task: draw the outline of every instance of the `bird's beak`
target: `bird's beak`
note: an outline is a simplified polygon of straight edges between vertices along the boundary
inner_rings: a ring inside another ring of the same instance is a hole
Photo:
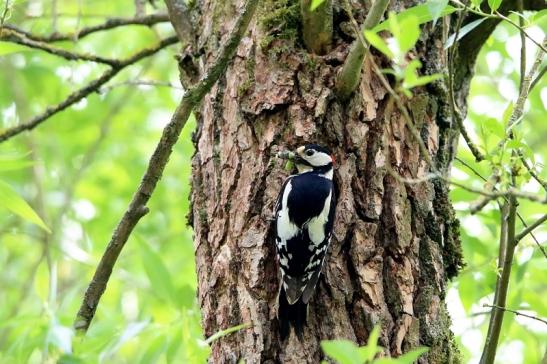
[[[293,152],[290,152],[289,160],[294,163],[297,164],[301,164],[306,161],[298,154]]]

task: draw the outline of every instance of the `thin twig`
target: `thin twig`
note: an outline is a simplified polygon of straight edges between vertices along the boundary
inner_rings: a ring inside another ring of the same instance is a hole
[[[143,80],[129,80],[121,82],[110,84],[99,89],[99,93],[103,94],[110,91],[115,88],[122,86],[145,86],[162,87],[166,87],[175,89],[180,90],[184,90],[184,88],[180,86],[167,81]]]
[[[547,221],[547,214],[545,214],[517,235],[515,239],[517,243],[530,233],[536,228],[540,226],[543,222]],[[545,255],[545,251],[542,250],[542,251]]]
[[[524,84],[524,76],[526,73],[526,41],[524,33],[524,20],[522,17],[524,10],[523,4],[523,0],[517,0],[517,10],[521,16],[518,17],[519,21],[519,32],[521,41],[520,56],[520,73],[519,88],[519,92],[523,92],[522,91]]]
[[[0,35],[2,32],[2,30],[4,27],[5,20],[7,19],[10,9],[13,4],[9,1],[11,0],[5,0],[4,9],[2,12],[2,14],[0,17]]]
[[[523,35],[529,39],[535,44],[545,53],[547,53],[547,49],[545,44],[537,42],[534,38],[529,35],[526,31],[517,24],[515,23],[509,18],[496,11],[495,13],[498,17],[499,18],[509,23],[519,30]]]
[[[475,214],[482,210],[491,200],[495,198],[495,197],[485,195],[481,195],[476,201],[470,204],[470,213]],[[494,171],[486,182],[484,186],[484,192],[491,192],[495,190],[495,186],[499,183],[500,179],[499,169],[494,169]]]
[[[471,192],[483,195],[494,198],[503,197],[507,197],[512,196],[543,204],[547,204],[547,197],[541,197],[531,193],[520,191],[512,187],[504,191],[497,191],[497,190],[490,192],[485,191],[482,189],[473,188],[452,180],[446,180],[451,184]]]
[[[80,332],[86,332],[93,318],[100,299],[105,290],[116,260],[134,228],[141,218],[148,212],[147,203],[153,193],[166,165],[181,132],[194,107],[199,103],[226,70],[229,62],[232,58],[256,10],[258,0],[248,0],[226,43],[221,49],[218,56],[203,78],[193,87],[185,93],[170,122],[164,129],[160,140],[150,160],[146,171],[126,211],[117,226],[88,287],[74,323],[75,329]]]
[[[471,138],[465,128],[460,110],[456,103],[454,91],[454,60],[457,47],[456,47],[459,34],[464,18],[467,13],[469,0],[464,5],[464,10],[459,15],[457,21],[455,34],[453,43],[449,50],[448,59],[448,87],[451,113],[453,118],[456,122],[460,132],[470,150],[475,158],[476,162],[481,162],[485,158]]]
[[[545,52],[538,48],[534,62],[528,74],[520,76],[523,78],[521,90],[518,97],[513,110],[512,114],[509,119],[508,124],[507,130],[511,133],[512,128],[515,123],[520,120],[524,111],[524,106],[529,93],[532,80],[535,76],[539,69],[542,63],[545,53]],[[543,41],[544,45],[547,41],[547,37],[544,37]]]
[[[521,161],[532,177],[541,185],[543,189],[547,192],[547,181],[543,180],[534,170],[528,163],[524,157],[523,153],[519,150],[519,156]]]
[[[4,28],[13,30],[21,34],[23,34],[29,39],[40,42],[45,42],[70,41],[76,39],[81,39],[90,34],[123,26],[132,25],[152,26],[158,23],[170,21],[168,15],[164,13],[159,13],[157,14],[153,14],[142,17],[124,18],[110,18],[103,23],[83,28],[76,32],[72,33],[54,33],[46,36],[34,34],[23,30],[13,25],[6,24]]]
[[[536,77],[532,82],[530,86],[530,91],[538,84],[541,79],[542,81],[542,79],[545,74],[547,70],[547,67],[543,67]]]
[[[14,43],[41,50],[53,55],[55,55],[71,61],[88,61],[105,64],[114,67],[118,66],[119,61],[115,59],[111,59],[89,54],[75,52],[52,46],[46,43],[30,39],[23,34],[11,29],[5,28],[0,35],[0,40]]]
[[[437,174],[437,169],[433,162],[425,145],[406,107],[397,93],[393,89],[379,67],[374,60],[373,57],[370,57],[371,64],[375,73],[384,87],[388,92],[390,96],[395,102],[402,115],[405,120],[406,124],[412,135],[418,144],[421,153],[424,159],[433,172]],[[370,50],[362,35],[352,14],[348,13],[358,37],[358,40],[363,47],[365,54],[369,54]],[[375,21],[379,21],[379,18],[373,18],[369,21],[371,25]],[[365,20],[365,28],[369,26]],[[374,28],[374,25],[370,26]],[[381,17],[380,13],[379,17]]]
[[[468,8],[468,11],[475,14],[485,18],[502,20],[506,21],[516,28],[520,31],[523,31],[523,34],[545,52],[547,52],[545,46],[538,42],[525,31],[519,27],[519,25],[515,23],[511,20],[500,13],[496,11],[494,14],[489,14],[473,8]],[[463,8],[457,8],[457,10],[462,11],[465,9],[465,5],[461,1],[457,0],[449,0],[452,2],[462,7]]]
[[[56,33],[57,31],[57,19],[58,21],[57,12],[57,0],[52,0],[51,5],[52,23],[52,27],[51,25],[52,31],[52,33]]]
[[[162,49],[179,41],[175,35],[162,40],[155,46],[141,51],[130,57],[125,60],[121,60],[117,66],[107,70],[98,78],[92,81],[82,88],[72,93],[64,100],[58,104],[47,108],[44,112],[28,121],[11,128],[7,129],[0,133],[0,143],[5,141],[25,131],[33,129],[52,116],[83,99],[92,93],[98,91],[101,86],[105,84],[123,69],[139,61],[156,53]]]
[[[459,162],[463,165],[469,169],[477,176],[482,180],[487,183],[487,179],[485,178],[477,171],[474,168],[464,161],[456,157],[455,160]],[[547,259],[547,254],[542,246],[532,231],[529,232],[529,233],[535,243],[545,256]],[[517,216],[519,220],[525,228],[526,228],[530,227],[528,225],[520,213],[517,210]],[[506,201],[508,201],[508,197],[506,196],[501,197]]]
[[[509,312],[515,314],[515,315],[524,317],[539,321],[545,324],[547,324],[547,320],[534,316],[522,313],[522,312],[517,311],[503,307],[497,306],[495,305],[483,304],[483,307],[495,308],[500,310]]]

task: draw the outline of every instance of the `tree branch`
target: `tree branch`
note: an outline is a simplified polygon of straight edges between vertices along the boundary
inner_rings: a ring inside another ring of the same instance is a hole
[[[491,200],[495,198],[489,195],[482,194],[477,200],[470,205],[470,213],[475,214],[484,208]],[[495,186],[500,182],[501,177],[497,168],[495,168],[492,174],[486,182],[484,186],[484,192],[490,193],[495,190]]]
[[[67,41],[81,39],[93,33],[112,29],[118,27],[130,25],[141,25],[150,27],[158,23],[170,21],[168,15],[164,13],[160,13],[156,14],[153,14],[142,17],[126,18],[109,18],[106,22],[96,25],[83,28],[76,32],[72,33],[55,33],[45,36],[35,34],[22,30],[15,26],[7,24],[3,28],[10,29],[26,36],[28,39],[36,41],[50,43],[48,42]]]
[[[196,36],[195,33],[195,28],[192,23],[188,7],[185,1],[181,0],[164,0],[168,10],[168,16],[178,36],[181,43],[183,44],[188,43],[192,46],[194,45]]]
[[[454,93],[454,62],[457,46],[457,41],[463,20],[467,13],[469,0],[464,5],[464,10],[459,15],[457,20],[456,29],[454,36],[455,40],[449,50],[448,61],[448,87],[451,110],[452,116],[455,120],[459,129],[460,133],[464,139],[469,149],[475,157],[476,162],[480,162],[484,160],[484,156],[480,151],[472,140],[464,126],[463,119],[460,109],[456,104]]]
[[[522,151],[519,150],[519,157],[521,161],[532,177],[533,178],[541,185],[543,189],[547,192],[547,181],[543,180],[534,170],[526,160],[523,155]]]
[[[502,19],[496,15],[491,15],[490,9],[487,9],[487,3],[483,2],[481,6],[485,9],[480,15],[473,13],[472,9],[468,9],[470,13],[463,22],[464,26],[486,15],[487,19],[458,42],[458,47],[455,60],[454,79],[454,89],[460,89],[463,81],[467,75],[473,72],[473,67],[478,53],[492,32]],[[545,0],[523,0],[523,6],[525,10],[541,10],[545,8]],[[507,0],[502,2],[498,11],[502,14],[506,14],[517,9],[517,0]],[[458,6],[463,6],[462,2],[458,0],[450,0]]]
[[[68,60],[75,61],[75,60],[96,62],[106,64],[112,67],[117,67],[120,61],[115,59],[110,59],[94,55],[75,52],[52,46],[46,43],[27,38],[25,34],[18,33],[17,31],[10,29],[0,30],[0,41],[6,41],[22,45],[32,48],[42,50],[50,54],[58,56]]]
[[[57,105],[48,107],[44,112],[28,121],[11,128],[7,129],[0,133],[0,143],[5,141],[27,130],[32,130],[46,120],[57,113],[76,103],[86,97],[90,94],[99,90],[101,86],[105,84],[124,68],[158,52],[162,49],[178,42],[178,38],[174,36],[162,39],[160,43],[151,48],[145,49],[126,59],[121,61],[114,67],[106,71],[98,78],[92,81],[82,88],[72,93],[64,100]]]
[[[343,100],[348,98],[353,93],[360,81],[362,66],[366,52],[366,43],[359,39],[361,34],[357,34],[358,38],[353,42],[347,57],[343,65],[336,78],[335,91],[338,97]],[[371,29],[378,24],[389,4],[389,0],[376,0],[373,4],[366,18],[363,26],[363,30]]]
[[[477,176],[482,180],[485,182],[489,181],[485,178],[477,171],[471,166],[464,161],[456,157],[455,160],[459,162],[463,165],[469,169]],[[535,243],[542,252],[547,259],[547,253],[541,245],[533,233],[531,229],[528,233],[530,234]],[[525,228],[529,228],[526,222],[520,213],[519,214],[517,210],[517,216],[522,224]],[[508,202],[508,200],[507,196],[503,196],[504,200]],[[522,240],[522,236],[520,239],[516,237],[517,241]],[[524,233],[524,231],[519,235],[519,236]]]
[[[524,317],[539,321],[545,324],[547,324],[547,321],[538,317],[522,313],[521,312],[510,309],[507,309],[507,308],[494,305],[492,305],[484,304],[483,307],[486,307],[498,309],[500,310],[509,312],[515,314],[515,315]]]
[[[170,122],[164,129],[162,136],[150,160],[146,171],[137,190],[134,195],[130,204],[117,226],[88,287],[74,323],[75,329],[80,332],[86,332],[93,318],[100,299],[105,290],[115,263],[121,251],[128,239],[133,229],[139,221],[148,211],[146,205],[161,177],[173,148],[183,128],[193,109],[197,105],[225,71],[237,48],[255,12],[259,0],[248,0],[228,39],[227,43],[223,46],[213,64],[203,78],[193,87],[185,93]]]
[[[536,228],[540,226],[543,222],[547,221],[547,214],[545,214],[537,220],[532,224],[530,225],[515,237],[516,243],[517,243],[530,233]]]
[[[302,20],[302,30],[304,43],[309,51],[319,55],[326,54],[330,49],[332,41],[333,29],[333,11],[332,0],[324,0],[316,9],[311,10],[311,0],[300,0],[300,4]]]
[[[512,187],[504,191],[500,191],[496,190],[488,192],[483,189],[479,189],[467,186],[458,182],[445,178],[445,180],[451,184],[471,192],[490,197],[492,199],[500,197],[505,197],[512,196],[524,199],[542,204],[547,204],[547,197],[541,198],[541,197],[531,193],[520,191]]]
[[[510,196],[506,208],[502,208],[501,221],[502,226],[500,236],[500,258],[498,264],[498,269],[501,269],[501,275],[498,275],[493,307],[495,307],[490,318],[489,326],[484,349],[480,362],[482,364],[492,364],[495,358],[502,324],[503,320],[509,281],[516,244],[515,237],[516,213],[517,201],[515,196]]]

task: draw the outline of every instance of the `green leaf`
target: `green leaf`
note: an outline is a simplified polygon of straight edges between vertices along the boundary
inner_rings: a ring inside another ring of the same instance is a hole
[[[417,18],[413,16],[410,16],[400,21],[399,28],[404,31],[399,31],[399,33],[396,37],[401,53],[406,53],[415,46],[420,34],[420,31]],[[397,22],[393,19],[392,24],[394,24]]]
[[[423,354],[429,350],[425,347],[420,347],[402,355],[396,358],[380,358],[374,361],[374,364],[412,364]]]
[[[367,345],[361,348],[360,347],[361,354],[361,358],[366,361],[372,361],[376,355],[380,350],[377,344],[379,338],[380,332],[380,326],[376,325],[372,330],[367,341]]]
[[[10,171],[22,169],[27,168],[35,164],[34,162],[29,160],[24,159],[25,156],[17,155],[5,155],[0,157],[0,172]]]
[[[0,41],[0,56],[30,50],[26,47],[21,45],[8,42],[6,42]]]
[[[531,20],[531,25],[535,25],[542,29],[543,29],[547,28],[547,9],[544,9],[534,14]]]
[[[507,127],[509,123],[509,120],[513,112],[513,108],[514,108],[513,102],[509,102],[508,105],[504,111],[502,119],[503,120],[503,124]]]
[[[445,44],[444,49],[448,49],[449,48],[453,45],[455,41],[459,41],[461,39],[470,32],[481,24],[486,18],[483,17],[476,20],[460,28],[459,32],[458,33],[458,39],[454,39],[456,34],[455,33],[450,36],[447,40]]]
[[[436,74],[423,76],[418,76],[417,69],[421,67],[421,63],[417,60],[412,60],[407,66],[405,70],[404,79],[402,87],[407,90],[417,86],[421,86],[441,78],[444,77],[440,74]]]
[[[483,121],[483,125],[486,131],[502,139],[506,136],[505,130],[502,124],[497,120],[493,118],[487,118]]]
[[[426,3],[427,4],[429,13],[432,18],[433,26],[435,26],[436,22],[441,15],[443,11],[446,7],[447,6],[449,1],[447,0],[430,0],[430,1]]]
[[[491,10],[491,12],[494,12],[498,9],[502,2],[502,0],[488,0],[488,4]]]
[[[74,355],[70,354],[64,354],[58,359],[57,364],[84,364],[85,362],[80,358]]]
[[[143,356],[141,357],[140,362],[142,364],[146,364],[157,363],[160,357],[165,351],[167,347],[167,342],[165,336],[159,335],[149,343],[147,348]]]
[[[387,44],[376,32],[367,30],[364,33],[365,37],[370,44],[381,52],[385,55],[390,59],[394,59],[394,55],[392,52],[389,48]]]
[[[426,3],[419,5],[406,9],[399,13],[395,14],[395,19],[400,23],[405,19],[409,17],[416,17],[418,24],[422,24],[434,20],[429,10],[429,2]],[[389,29],[390,27],[389,23],[391,19],[387,19],[376,26],[372,30],[376,32]],[[445,16],[457,11],[457,9],[449,5],[448,5],[441,11],[440,16]]]
[[[224,330],[221,330],[211,336],[204,341],[205,343],[209,345],[216,340],[217,340],[227,335],[241,330],[253,326],[249,323],[244,323],[246,324],[243,324],[228,328]]]
[[[321,341],[321,347],[325,354],[332,359],[333,359],[339,364],[360,364],[363,362],[359,354],[359,348],[356,344],[351,341],[347,340],[333,340],[329,341]]]
[[[312,0],[311,4],[310,5],[310,10],[313,11],[321,5],[325,0]]]
[[[51,234],[51,231],[44,222],[34,210],[29,206],[27,202],[18,195],[16,191],[11,188],[8,184],[0,180],[0,206],[25,219],[37,225],[47,232]]]
[[[402,355],[397,358],[397,363],[400,364],[411,364],[415,362],[418,358],[429,350],[427,347],[421,347],[414,349],[411,351]]]
[[[404,87],[409,89],[415,87],[424,85],[432,82],[442,78],[444,76],[441,74],[435,74],[431,75],[423,76],[418,77],[413,80],[407,82],[406,80],[404,81],[403,86]]]
[[[171,276],[162,259],[155,251],[151,249],[148,243],[141,239],[142,259],[144,268],[150,282],[152,290],[157,293],[159,297],[168,301],[176,302],[175,295],[175,291]]]

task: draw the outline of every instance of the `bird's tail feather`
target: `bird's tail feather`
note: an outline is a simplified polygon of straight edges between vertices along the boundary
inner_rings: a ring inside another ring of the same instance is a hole
[[[303,302],[300,297],[294,304],[290,305],[288,302],[285,290],[281,287],[279,295],[278,317],[281,339],[284,340],[289,336],[291,326],[294,328],[295,332],[299,339],[302,339],[304,325],[306,324],[307,316],[307,304]]]

